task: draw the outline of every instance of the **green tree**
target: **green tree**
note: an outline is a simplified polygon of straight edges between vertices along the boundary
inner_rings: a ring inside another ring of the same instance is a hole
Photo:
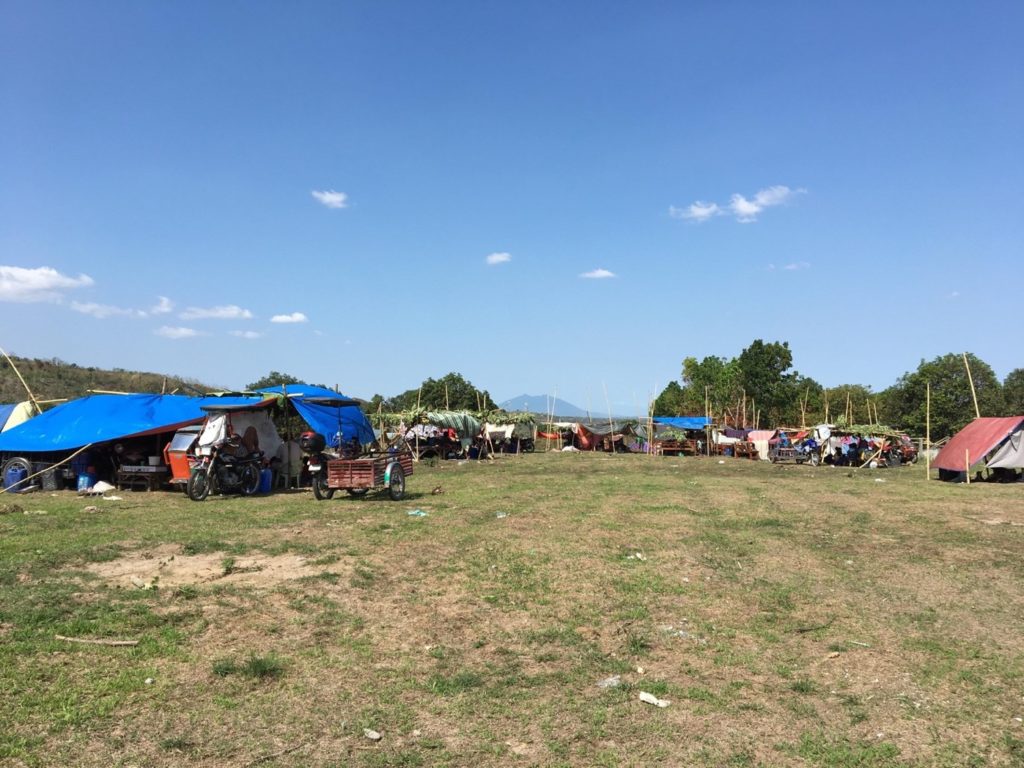
[[[865,424],[871,422],[868,403],[870,401],[872,410],[876,405],[879,410],[879,417],[882,418],[884,397],[871,391],[871,387],[858,384],[844,384],[824,390],[828,400],[828,419],[831,423],[843,425],[852,424]],[[822,411],[824,420],[824,403],[822,403]],[[852,412],[852,420],[846,415]]]
[[[798,399],[799,374],[786,372],[792,367],[792,354],[787,342],[766,343],[758,338],[748,347],[742,351],[737,361],[740,372],[739,381],[748,398],[753,398],[763,415],[762,424],[780,424],[791,414],[793,405]]]
[[[1006,413],[1009,415],[1024,415],[1024,368],[1019,368],[1010,372],[1005,379],[1003,383],[1003,390],[1005,402]]]
[[[452,410],[490,410],[497,407],[486,390],[480,390],[458,373],[452,372],[439,379],[428,378],[418,388],[409,390],[391,399],[393,410],[408,410],[418,406],[426,410],[442,410],[448,408]]]
[[[683,409],[685,397],[684,390],[677,381],[671,381],[665,388],[656,399],[653,404],[653,414],[659,416],[674,416],[685,415]]]
[[[713,356],[709,356],[698,362],[694,357],[684,358],[682,376],[686,386],[684,407],[690,415],[703,415],[705,411],[705,398],[709,399],[713,413],[720,413],[726,408],[734,406],[740,389],[740,372],[737,360]]]
[[[264,388],[276,386],[307,383],[302,380],[289,374],[283,373],[276,371],[271,372],[254,382],[247,385],[246,390],[253,391]]]
[[[975,413],[969,381],[962,354],[951,353],[927,362],[922,361],[916,371],[904,374],[885,394],[885,415],[892,423],[918,435],[925,434],[926,414],[926,390],[929,383],[931,387],[931,435],[933,440],[952,435],[961,429],[975,417]],[[967,354],[982,417],[1000,415],[1005,411],[1002,387],[992,368],[973,354]]]

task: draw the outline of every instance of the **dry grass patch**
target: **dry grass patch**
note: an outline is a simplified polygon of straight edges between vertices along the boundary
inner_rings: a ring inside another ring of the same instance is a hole
[[[0,575],[0,712],[9,726],[0,737],[0,755],[27,765],[471,765],[942,766],[1019,764],[1024,747],[1021,709],[1024,527],[1019,487],[983,486],[966,489],[925,482],[917,469],[864,473],[715,460],[542,454],[494,462],[417,468],[406,503],[371,498],[317,503],[304,493],[194,504],[160,493],[84,519],[74,501],[54,497],[46,516],[4,520]],[[54,634],[140,638],[138,648],[69,647],[53,641]],[[639,701],[641,690],[672,702],[663,710]],[[418,491],[443,484],[442,496]]]

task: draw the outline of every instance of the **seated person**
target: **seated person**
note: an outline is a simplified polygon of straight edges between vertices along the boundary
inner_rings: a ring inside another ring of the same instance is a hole
[[[240,457],[246,457],[260,453],[258,432],[254,426],[249,426],[245,431],[241,439],[241,444],[236,454]]]
[[[340,449],[342,458],[349,459],[358,458],[362,452],[362,446],[359,440],[358,436],[353,436],[352,439],[343,443]]]

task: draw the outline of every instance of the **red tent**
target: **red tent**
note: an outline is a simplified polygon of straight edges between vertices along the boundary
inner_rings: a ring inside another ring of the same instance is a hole
[[[981,461],[1024,423],[1024,416],[1012,417],[988,417],[976,418],[953,437],[941,450],[932,463],[932,467],[959,472],[967,471],[970,467],[964,464],[974,465]]]

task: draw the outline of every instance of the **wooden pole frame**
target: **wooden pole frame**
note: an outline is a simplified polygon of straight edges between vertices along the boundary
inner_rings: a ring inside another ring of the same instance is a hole
[[[926,382],[926,427],[925,444],[926,460],[925,464],[926,468],[926,480],[930,478],[930,461],[931,457],[930,424],[930,382]]]

